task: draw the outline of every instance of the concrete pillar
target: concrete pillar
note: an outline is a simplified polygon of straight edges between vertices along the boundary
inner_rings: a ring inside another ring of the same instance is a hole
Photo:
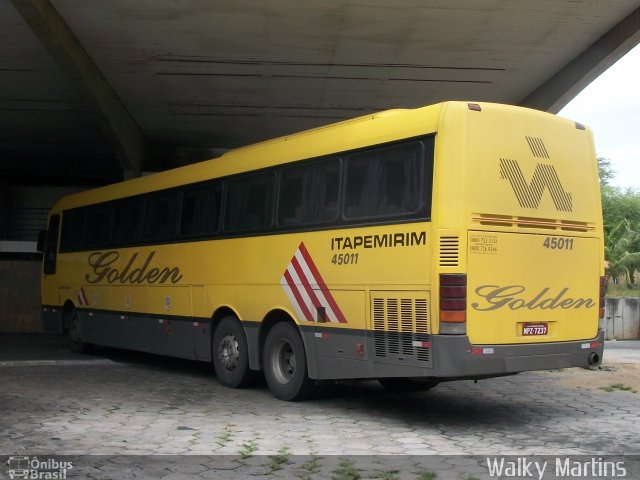
[[[41,318],[40,279],[41,260],[29,259],[6,259],[0,259],[0,333],[43,333]]]

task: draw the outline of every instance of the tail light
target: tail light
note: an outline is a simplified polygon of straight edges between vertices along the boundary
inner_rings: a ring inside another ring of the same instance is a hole
[[[605,305],[606,283],[606,277],[601,275],[599,286],[599,319],[603,319],[605,316]]]
[[[440,274],[440,281],[439,293],[440,301],[440,333],[458,334],[462,334],[466,333],[466,315],[467,293],[467,278],[466,274]]]

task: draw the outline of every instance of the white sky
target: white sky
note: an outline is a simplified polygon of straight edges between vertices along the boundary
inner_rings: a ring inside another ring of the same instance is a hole
[[[564,108],[560,111],[559,115],[587,125],[593,130],[597,155],[610,159],[616,174],[612,184],[625,188],[630,187],[640,191],[640,46],[637,46],[595,80]]]

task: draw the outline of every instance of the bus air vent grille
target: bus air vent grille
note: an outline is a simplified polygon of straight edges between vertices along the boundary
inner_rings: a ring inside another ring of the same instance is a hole
[[[446,236],[440,237],[439,250],[439,265],[442,267],[457,267],[459,264],[459,250],[460,242],[458,236]]]
[[[374,350],[376,358],[385,358],[423,365],[431,361],[430,350],[431,346],[430,337],[430,328],[427,292],[372,292],[372,303]]]
[[[474,222],[478,223],[484,226],[501,227],[514,227],[522,229],[538,229],[553,230],[573,232],[588,232],[596,229],[596,225],[593,223],[568,220],[530,217],[501,215],[494,214],[477,214],[472,218]]]

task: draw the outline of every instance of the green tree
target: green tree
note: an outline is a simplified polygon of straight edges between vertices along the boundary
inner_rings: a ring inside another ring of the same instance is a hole
[[[601,187],[610,185],[610,181],[615,177],[615,171],[614,171],[610,160],[604,157],[597,157],[599,173],[600,183]]]
[[[640,240],[640,233],[631,229],[629,220],[623,219],[614,227],[607,232],[605,230],[605,260],[608,262],[605,271],[607,278],[615,281],[620,278],[624,278],[627,286],[632,287],[634,283],[634,273],[636,269],[640,268],[640,251],[637,250],[638,241]]]
[[[631,287],[634,283],[634,272],[640,268],[640,193],[632,189],[623,190],[610,184],[610,180],[614,178],[615,174],[608,159],[600,157],[598,161],[601,187],[601,193],[604,223],[605,251],[605,259],[607,263],[606,274],[609,279],[616,280],[621,277]]]

